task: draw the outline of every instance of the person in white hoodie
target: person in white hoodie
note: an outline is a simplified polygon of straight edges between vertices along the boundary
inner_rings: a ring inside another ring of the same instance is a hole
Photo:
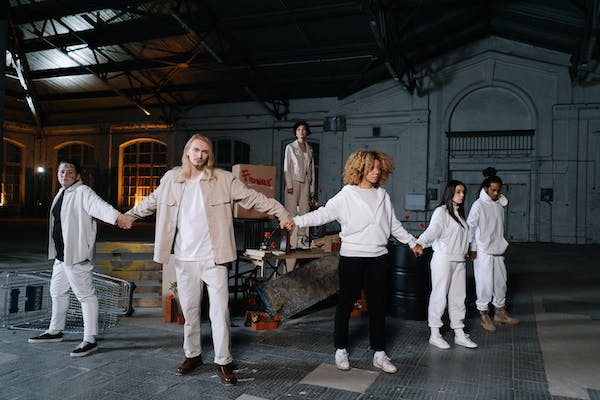
[[[430,264],[432,289],[429,301],[428,312],[428,324],[430,328],[430,334],[429,343],[441,349],[449,349],[451,345],[441,336],[440,329],[443,325],[442,317],[447,304],[450,321],[450,326],[455,332],[454,338],[455,344],[469,348],[474,348],[478,347],[464,331],[464,320],[466,313],[465,301],[466,297],[466,261],[468,250],[468,228],[465,218],[464,204],[466,193],[466,185],[458,180],[451,180],[446,186],[439,206],[434,211],[427,229],[419,236],[417,243],[423,247],[432,247],[434,251]]]
[[[502,184],[501,178],[492,174],[485,178],[481,186],[479,197],[472,205],[467,220],[470,230],[470,247],[469,258],[473,260],[476,289],[476,306],[480,314],[482,328],[489,333],[496,333],[496,327],[489,317],[489,303],[491,302],[495,308],[494,321],[498,324],[516,325],[520,322],[509,315],[506,309],[507,275],[504,256],[508,243],[504,237],[504,209],[508,204],[507,198],[501,194]]]
[[[309,200],[315,193],[315,169],[312,146],[305,140],[310,134],[310,129],[308,123],[304,121],[300,121],[295,124],[293,128],[296,140],[287,145],[285,149],[284,164],[283,168],[285,185],[285,194],[284,201],[286,210],[292,215],[296,215],[297,209],[300,216],[310,211]],[[290,249],[309,249],[309,240],[307,228],[293,230],[290,235]]]
[[[411,247],[416,255],[421,255],[416,247],[416,239],[406,231],[396,216],[389,195],[382,186],[394,168],[392,160],[383,152],[360,149],[351,154],[346,163],[343,177],[346,184],[325,206],[304,215],[294,217],[294,224],[300,227],[319,226],[335,220],[339,221],[341,228],[340,236],[341,242],[338,276],[339,280],[338,303],[336,308],[334,329],[335,363],[339,370],[350,370],[347,350],[349,345],[348,334],[350,315],[363,287],[365,288],[369,313],[370,348],[374,351],[373,366],[388,373],[395,373],[397,369],[385,352],[385,314],[387,270],[388,266],[387,246],[390,236]]]
[[[69,289],[71,289],[81,304],[84,332],[83,341],[70,354],[71,358],[85,356],[97,350],[98,346],[95,337],[97,335],[99,306],[93,282],[93,259],[97,228],[95,219],[127,229],[131,228],[132,220],[115,209],[98,196],[91,188],[81,182],[80,165],[75,160],[63,160],[59,162],[57,177],[61,188],[54,199],[50,210],[48,259],[54,259],[53,269],[50,285],[50,293],[52,300],[52,314],[48,330],[42,334],[28,339],[29,343],[63,342],[63,332],[66,322],[69,303]]]

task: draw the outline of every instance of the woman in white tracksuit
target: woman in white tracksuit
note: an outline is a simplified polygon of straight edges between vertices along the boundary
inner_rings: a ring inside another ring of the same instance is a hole
[[[370,347],[374,351],[373,366],[388,373],[395,373],[397,370],[385,352],[385,309],[388,260],[387,253],[388,241],[391,235],[401,242],[409,245],[415,253],[416,239],[406,231],[396,216],[388,193],[381,187],[393,170],[393,162],[385,153],[360,149],[351,154],[346,163],[344,171],[344,180],[347,184],[323,207],[301,216],[294,217],[294,224],[300,227],[317,226],[336,220],[341,224],[340,236],[341,240],[340,257],[338,273],[339,277],[338,304],[336,308],[334,329],[335,363],[339,370],[350,370],[347,350],[349,342],[348,328],[350,315],[363,287],[365,288],[369,312]]]
[[[470,241],[471,245],[469,254],[474,263],[474,272],[477,298],[476,305],[481,317],[481,325],[484,330],[490,333],[496,332],[496,328],[489,316],[488,306],[491,301],[495,308],[494,323],[514,325],[520,321],[509,316],[506,310],[507,275],[504,260],[504,253],[509,244],[504,237],[504,209],[508,204],[506,197],[501,194],[502,180],[495,175],[486,177],[483,182],[479,197],[473,204],[469,213],[467,221],[470,229]]]
[[[454,340],[455,344],[469,348],[478,347],[463,330],[466,311],[465,301],[466,295],[466,260],[468,249],[468,227],[465,220],[464,203],[466,192],[466,186],[460,181],[452,180],[447,184],[443,194],[440,206],[435,209],[428,227],[418,238],[417,243],[423,247],[432,246],[434,252],[430,264],[432,289],[428,309],[428,322],[431,332],[429,342],[440,349],[447,349],[451,347],[442,336],[439,329],[443,326],[442,317],[447,304],[450,321],[450,325],[455,334]]]

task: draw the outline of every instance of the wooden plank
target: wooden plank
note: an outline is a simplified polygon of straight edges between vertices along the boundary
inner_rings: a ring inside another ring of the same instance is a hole
[[[134,307],[144,308],[147,307],[161,307],[162,305],[162,301],[161,297],[145,297],[143,298],[135,298],[133,299],[133,303]]]
[[[135,284],[137,285],[136,289],[134,293],[134,297],[138,297],[137,296],[140,295],[139,297],[143,297],[141,295],[150,293],[159,294],[161,293],[161,286],[149,286],[139,285]]]
[[[149,280],[162,281],[162,272],[156,271],[117,271],[109,269],[101,268],[96,268],[96,272],[98,272],[125,280],[130,281],[140,281]]]
[[[96,254],[108,253],[112,253],[119,252],[123,251],[131,253],[146,253],[153,254],[154,250],[154,244],[145,242],[96,242]]]
[[[156,271],[162,271],[162,265],[154,262],[155,261],[146,261],[134,260],[130,261],[114,260],[96,260],[95,265],[99,268],[110,270],[124,270],[143,271],[147,270]]]

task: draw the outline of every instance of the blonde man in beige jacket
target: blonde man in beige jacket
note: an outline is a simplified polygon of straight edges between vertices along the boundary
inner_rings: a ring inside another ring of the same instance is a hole
[[[234,202],[238,201],[242,207],[255,209],[278,217],[282,228],[291,229],[293,222],[284,207],[277,201],[249,188],[231,173],[214,167],[214,155],[210,139],[197,133],[190,138],[185,146],[182,157],[182,165],[167,172],[154,192],[127,213],[137,219],[156,213],[156,225],[154,259],[157,263],[167,264],[173,248],[179,298],[185,320],[183,349],[186,358],[176,371],[182,375],[188,374],[201,364],[201,304],[204,283],[206,284],[209,297],[209,315],[211,323],[216,369],[222,381],[229,384],[236,384],[236,378],[233,372],[230,344],[230,320],[228,306],[228,272],[225,264],[236,260],[236,253],[232,211]]]

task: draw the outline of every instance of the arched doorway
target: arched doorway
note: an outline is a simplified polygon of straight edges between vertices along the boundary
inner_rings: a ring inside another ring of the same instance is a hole
[[[506,238],[515,241],[528,241],[535,236],[529,233],[530,217],[531,212],[530,203],[532,194],[531,181],[531,166],[535,149],[536,111],[526,95],[515,88],[504,86],[486,86],[470,90],[458,96],[451,106],[448,119],[447,144],[448,178],[462,180],[467,185],[468,193],[466,207],[470,209],[471,204],[477,199],[483,177],[482,170],[490,166],[496,168],[504,183],[503,192],[509,200],[506,219]]]

